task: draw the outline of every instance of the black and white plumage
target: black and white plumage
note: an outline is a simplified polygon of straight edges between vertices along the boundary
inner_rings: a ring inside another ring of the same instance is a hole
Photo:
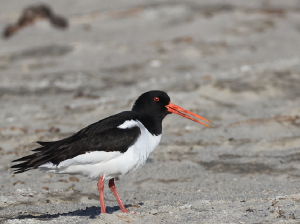
[[[170,103],[170,98],[165,92],[159,91],[150,91],[141,95],[136,101],[131,111],[122,112],[99,121],[90,125],[69,137],[58,141],[50,142],[38,142],[42,147],[33,150],[35,153],[13,161],[14,162],[23,162],[12,166],[16,173],[20,173],[37,168],[48,172],[64,174],[80,174],[93,179],[99,179],[98,185],[101,205],[101,212],[105,212],[103,193],[103,181],[110,180],[109,185],[117,199],[123,212],[128,212],[122,203],[115,189],[114,182],[115,177],[124,175],[137,169],[145,163],[149,155],[160,142],[162,133],[162,122],[166,115],[171,113],[175,113],[209,127],[208,125],[197,120],[187,115],[188,114],[192,115],[202,120],[209,121],[191,112]]]

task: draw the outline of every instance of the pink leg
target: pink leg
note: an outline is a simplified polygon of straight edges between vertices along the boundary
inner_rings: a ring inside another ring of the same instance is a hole
[[[110,179],[109,182],[109,187],[110,189],[113,193],[119,205],[122,212],[125,213],[129,213],[128,211],[123,204],[117,192],[114,181],[114,177],[113,179]]]
[[[103,177],[102,175],[99,179],[98,183],[97,184],[99,192],[100,202],[101,209],[101,213],[106,213],[105,207],[104,196],[104,184]]]

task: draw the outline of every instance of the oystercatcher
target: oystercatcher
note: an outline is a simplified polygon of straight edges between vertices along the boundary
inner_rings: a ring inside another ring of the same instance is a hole
[[[164,91],[150,91],[141,95],[135,102],[131,111],[125,111],[101,120],[88,126],[71,136],[58,141],[48,142],[36,142],[42,146],[33,150],[36,153],[14,160],[13,162],[24,161],[11,167],[16,169],[13,173],[21,173],[29,170],[38,168],[41,170],[53,173],[66,174],[80,174],[88,177],[92,179],[99,179],[97,186],[99,191],[101,209],[101,213],[106,213],[103,193],[104,187],[104,181],[109,180],[109,187],[113,193],[123,213],[127,213],[128,211],[123,204],[116,190],[114,182],[115,177],[127,174],[141,167],[146,161],[149,155],[160,142],[162,133],[162,121],[168,114],[173,113],[177,114],[208,127],[211,127],[195,118],[211,123],[210,121],[200,116],[175,105],[170,102],[170,98]],[[188,115],[196,117],[194,118]]]

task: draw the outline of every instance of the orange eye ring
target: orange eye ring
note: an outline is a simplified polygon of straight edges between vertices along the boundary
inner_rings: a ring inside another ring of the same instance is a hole
[[[159,98],[158,97],[154,97],[154,101],[159,101]]]

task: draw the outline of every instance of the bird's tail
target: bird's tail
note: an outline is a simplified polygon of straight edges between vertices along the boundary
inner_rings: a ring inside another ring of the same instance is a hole
[[[63,139],[63,140],[51,142],[36,142],[42,146],[31,151],[37,152],[36,153],[23,157],[13,161],[11,162],[23,162],[12,166],[11,168],[15,169],[14,174],[20,173],[33,169],[35,169],[41,165],[51,161],[55,156],[53,152],[53,150],[65,143],[67,139]]]

